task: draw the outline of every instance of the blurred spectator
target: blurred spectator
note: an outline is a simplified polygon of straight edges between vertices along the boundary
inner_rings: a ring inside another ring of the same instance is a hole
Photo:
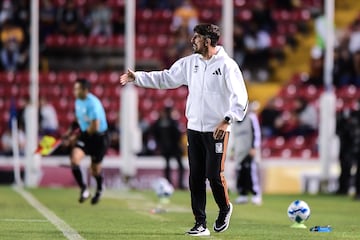
[[[1,154],[6,155],[4,156],[9,156],[13,155],[12,142],[12,136],[11,129],[9,128],[7,128],[1,137],[1,143],[2,149]],[[25,149],[25,142],[26,138],[24,130],[21,128],[19,128],[18,131],[18,137],[19,151],[20,155],[24,155]]]
[[[271,14],[271,10],[267,4],[268,1],[262,0],[255,0],[254,6],[252,10],[252,21],[256,22],[261,30],[264,30],[268,32],[272,32],[275,28],[275,22],[273,19]]]
[[[244,61],[245,53],[244,33],[244,29],[242,25],[238,22],[235,22],[234,25],[234,31],[233,35],[234,41],[234,60],[239,64],[237,65],[242,66]]]
[[[233,156],[234,160],[236,161],[237,171],[236,187],[238,192],[238,196],[234,202],[238,204],[243,204],[248,202],[248,198],[250,193],[252,203],[256,205],[262,205],[262,195],[258,165],[260,153],[261,139],[261,131],[256,111],[258,103],[254,102],[249,105],[249,111],[242,121],[236,122],[232,125],[231,136],[230,134],[231,141],[230,152]]]
[[[353,164],[356,166],[356,171],[354,174],[355,195],[354,198],[355,200],[360,201],[360,106],[359,108],[360,103],[358,100],[357,107],[354,112],[355,119],[354,120],[354,127],[352,131],[353,136],[352,139],[352,144],[354,148],[355,156]]]
[[[142,148],[138,155],[153,155],[153,152],[156,147],[157,146],[153,146],[155,141],[153,140],[151,135],[150,132],[150,124],[148,120],[144,117],[142,112],[139,112],[139,127],[141,131],[142,135]]]
[[[197,9],[194,6],[190,0],[184,0],[183,3],[174,10],[171,26],[172,31],[175,32],[179,30],[180,28],[184,28],[188,31],[189,35],[193,33],[193,29],[198,23],[199,22],[198,17],[199,14]]]
[[[79,11],[75,4],[75,0],[66,0],[65,4],[61,7],[58,9],[57,18],[58,29],[60,34],[63,34],[69,36],[69,35],[73,35],[78,33],[81,22],[81,16]]]
[[[25,32],[29,32],[30,20],[30,7],[29,3],[32,1],[24,0],[17,0],[15,6],[13,16],[14,24],[21,27]]]
[[[93,4],[92,8],[89,14],[89,21],[90,35],[93,36],[104,36],[109,37],[111,36],[113,32],[112,25],[112,12],[110,8],[106,3],[106,0],[95,0]]]
[[[40,109],[39,107],[40,115],[40,119],[39,117],[40,125],[39,123],[40,129],[40,135],[53,135],[57,133],[59,124],[58,125],[58,120],[56,111],[54,107],[48,102],[46,98],[42,97],[40,100]]]
[[[354,74],[351,81],[351,84],[353,84],[358,87],[360,87],[360,49],[354,53],[353,56]]]
[[[6,22],[7,21],[13,18],[13,10],[12,1],[8,0],[3,0],[2,3],[0,11],[0,26]]]
[[[182,0],[138,0],[137,3],[138,3],[138,7],[142,9],[149,9],[153,10],[160,9],[168,9],[173,10],[181,4]]]
[[[119,118],[119,114],[117,114],[117,118],[113,121],[108,123],[108,133],[110,141],[110,145],[109,147],[117,151],[118,153],[120,150],[120,130],[119,123],[120,125]]]
[[[310,69],[309,77],[308,80],[304,83],[311,84],[317,86],[323,86],[324,82],[324,63],[323,50],[318,46],[316,46],[311,49]]]
[[[123,35],[125,32],[125,9],[123,8],[114,9],[113,12],[112,22],[113,30],[114,34]]]
[[[244,74],[248,75],[248,79],[254,79],[263,82],[267,80],[269,76],[269,63],[271,40],[270,35],[265,31],[259,28],[257,23],[251,22],[246,32],[244,37],[245,51],[245,55],[243,68],[246,73]]]
[[[57,10],[52,1],[50,0],[42,0],[42,2],[39,14],[40,34],[40,42],[44,42],[47,36],[50,34],[54,33],[56,29],[56,18]]]
[[[156,121],[152,127],[152,132],[154,136],[159,149],[163,157],[165,158],[166,164],[164,171],[164,177],[171,183],[173,182],[171,178],[171,174],[170,161],[173,156],[176,160],[178,165],[178,186],[180,189],[184,189],[184,184],[183,180],[184,174],[184,167],[182,163],[182,154],[183,154],[181,146],[181,132],[179,128],[178,122],[171,117],[172,111],[171,107],[167,107],[161,111],[159,119]]]
[[[356,20],[353,25],[352,30],[350,34],[349,41],[349,50],[351,54],[353,54],[360,50],[360,19],[358,20]]]
[[[260,120],[261,124],[262,136],[266,137],[270,137],[278,134],[278,130],[276,124],[276,119],[280,117],[281,115],[281,111],[277,108],[276,103],[276,98],[271,98],[260,114]]]
[[[352,78],[354,75],[354,66],[352,61],[352,57],[349,52],[348,49],[341,46],[338,47],[334,49],[334,65],[333,78],[334,84],[336,87],[340,87],[351,84],[352,80]]]
[[[316,46],[320,48],[321,50],[325,50],[326,34],[326,18],[322,9],[321,9],[317,12],[313,13],[315,31],[316,35]]]
[[[299,6],[301,5],[300,0],[275,0],[274,3],[276,7],[277,8],[281,9],[290,10],[290,11]]]
[[[28,98],[21,98],[18,100],[17,107],[17,117],[19,128],[26,130],[25,129],[25,111],[26,107],[30,104],[30,99]]]
[[[301,98],[297,98],[294,102],[294,110],[287,112],[283,112],[282,116],[276,120],[276,124],[279,128],[280,134],[281,135],[287,138],[289,137],[301,135],[302,136],[307,136],[315,132],[318,128],[318,115],[316,110],[314,106],[308,103],[305,99]]]
[[[339,137],[340,145],[339,159],[340,167],[340,175],[338,181],[338,188],[336,193],[340,195],[347,195],[350,187],[351,177],[351,168],[352,168],[355,156],[354,155],[354,147],[353,143],[354,137],[354,130],[357,126],[354,124],[356,119],[354,114],[352,113],[350,109],[345,109],[337,114],[336,133]]]
[[[1,43],[3,47],[0,53],[2,68],[6,71],[14,71],[21,70],[25,65],[28,59],[28,52],[27,47],[25,43],[25,35],[21,27],[14,25],[11,21],[6,21],[3,25],[0,33],[1,39]]]

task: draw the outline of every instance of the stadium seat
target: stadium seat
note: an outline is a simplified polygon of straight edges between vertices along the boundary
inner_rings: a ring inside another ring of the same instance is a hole
[[[235,15],[235,19],[241,22],[243,22],[250,21],[252,18],[252,12],[250,10],[246,9],[242,9],[238,11],[237,12]]]
[[[297,97],[298,95],[298,90],[297,86],[294,85],[294,84],[290,84],[286,86],[281,90],[281,91],[279,95],[281,97],[285,99],[286,102],[286,99],[293,99]]]
[[[287,22],[287,23],[291,20],[292,16],[293,13],[287,10],[280,9],[278,9],[272,11],[272,19],[276,22],[280,24],[282,22]]]
[[[358,90],[356,86],[352,85],[347,85],[349,86],[344,86],[338,89],[336,93],[336,94],[338,98],[347,99],[347,98],[352,99],[358,96]]]
[[[77,74],[77,77],[80,78],[84,78],[88,80],[91,84],[95,84],[99,82],[99,78],[98,73],[94,71],[89,71],[91,72],[81,72]]]
[[[279,34],[285,35],[287,36],[291,35],[296,34],[298,30],[296,25],[295,23],[291,23],[286,22],[282,23],[278,23],[276,28],[277,28],[276,32]]]
[[[307,21],[311,19],[311,15],[310,11],[306,8],[302,8],[304,9],[298,9],[292,12],[291,17],[292,21],[296,22],[301,21]]]
[[[140,9],[136,11],[136,19],[137,23],[147,22],[151,20],[153,15],[153,11],[149,9]]]
[[[59,72],[57,75],[58,82],[64,84],[68,84],[73,85],[74,81],[75,82],[77,78],[77,73],[73,71],[66,71],[62,72]]]
[[[107,0],[107,3],[110,7],[115,8],[124,8],[125,4],[125,0]]]
[[[53,35],[49,35],[46,37],[45,42],[46,46],[51,47],[60,47],[64,46],[66,42],[66,38],[64,36],[55,34]]]
[[[277,34],[273,34],[270,36],[271,40],[271,46],[272,48],[276,48],[280,49],[284,47],[286,44],[286,37],[283,35]]]
[[[30,79],[30,75],[29,74],[31,73],[27,72],[17,72],[15,75],[15,79],[14,83],[19,84],[29,83]]]
[[[0,75],[0,81],[5,84],[5,83],[12,84],[15,82],[15,74],[12,72],[1,72]]]
[[[165,23],[166,23],[170,24],[172,21],[172,17],[173,15],[171,11],[166,9],[165,10],[159,9],[160,10],[155,10],[153,13],[153,17],[154,21]]]
[[[39,83],[42,84],[52,84],[56,83],[57,77],[56,73],[54,72],[45,72],[41,73],[40,71],[39,76]]]
[[[312,85],[307,85],[300,88],[299,95],[304,98],[308,101],[310,102],[316,99],[318,99],[323,90],[322,88],[317,88],[316,86]]]
[[[89,36],[87,41],[89,46],[104,46],[109,45],[109,38],[104,36]]]
[[[113,35],[115,36],[111,36],[108,40],[109,45],[115,47],[124,47],[125,43],[124,35]]]

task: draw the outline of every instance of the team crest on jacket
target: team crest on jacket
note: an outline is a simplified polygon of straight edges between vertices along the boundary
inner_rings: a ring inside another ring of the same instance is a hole
[[[218,153],[223,153],[223,143],[219,142],[217,143],[215,143],[215,152]]]

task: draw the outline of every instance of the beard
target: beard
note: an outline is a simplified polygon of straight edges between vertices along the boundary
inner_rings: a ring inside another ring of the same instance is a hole
[[[208,52],[208,47],[204,45],[205,46],[199,47],[197,45],[193,45],[193,53],[204,55],[205,54]]]

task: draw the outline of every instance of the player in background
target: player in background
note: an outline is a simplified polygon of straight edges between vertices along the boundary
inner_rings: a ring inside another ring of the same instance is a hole
[[[255,111],[256,107],[256,102],[252,102],[249,107],[249,112],[241,122],[235,122],[232,126],[232,131],[230,143],[230,156],[236,161],[237,167],[237,172],[236,187],[239,195],[236,199],[234,203],[241,204],[249,202],[248,195],[251,194],[252,196],[251,202],[256,205],[262,205],[262,194],[259,175],[258,162],[256,161],[260,159],[261,132],[258,118]]]
[[[217,44],[220,37],[220,30],[217,25],[204,23],[194,26],[194,34],[191,40],[194,54],[179,59],[168,70],[147,72],[139,71],[135,72],[130,69],[119,78],[122,85],[132,82],[141,87],[165,89],[177,88],[183,85],[188,86],[189,93],[186,106],[189,169],[190,170],[189,183],[192,211],[195,218],[195,225],[186,234],[193,236],[209,236],[210,232],[207,226],[206,217],[206,180],[208,180],[216,203],[219,209],[219,214],[213,226],[214,232],[222,232],[228,229],[233,207],[229,199],[227,184],[224,174],[226,153],[231,123],[235,121],[241,121],[246,114],[248,102],[247,90],[239,67],[235,61],[228,56],[223,47]]]
[[[105,111],[99,99],[90,92],[90,83],[85,79],[77,79],[74,85],[73,91],[76,98],[75,103],[75,108],[76,122],[72,126],[65,136],[70,136],[70,132],[74,132],[75,128],[80,128],[80,134],[76,141],[75,145],[71,151],[70,156],[72,172],[75,179],[81,190],[79,201],[81,203],[90,198],[90,194],[88,187],[83,178],[80,166],[81,160],[88,154],[91,158],[91,175],[95,178],[97,186],[95,194],[91,200],[91,204],[96,204],[99,202],[103,189],[103,180],[101,164],[106,153],[109,143],[107,132],[108,126]]]

